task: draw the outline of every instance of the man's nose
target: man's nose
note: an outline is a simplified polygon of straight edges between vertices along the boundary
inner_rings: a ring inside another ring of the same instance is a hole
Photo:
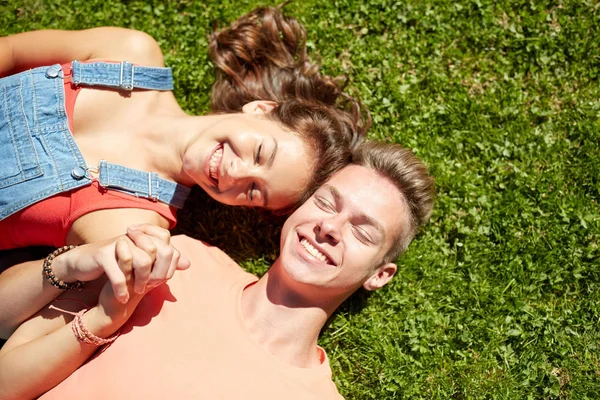
[[[318,224],[318,233],[321,238],[326,241],[332,243],[338,243],[341,239],[341,234],[343,222],[343,218],[341,214],[337,214],[323,218]]]

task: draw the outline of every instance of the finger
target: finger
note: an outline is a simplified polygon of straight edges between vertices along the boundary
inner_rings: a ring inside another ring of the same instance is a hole
[[[134,246],[132,242],[125,236],[121,236],[116,243],[116,252],[117,256],[116,258],[121,271],[123,272],[125,276],[129,276],[133,268],[133,256],[132,249]]]
[[[129,302],[130,296],[128,286],[132,277],[133,263],[133,258],[132,249],[134,246],[132,242],[126,237],[121,237],[117,242],[118,262],[119,267],[125,277],[126,287],[126,295],[122,302],[125,303]]]
[[[184,270],[188,269],[191,265],[191,262],[186,258],[182,255],[181,255],[178,261],[177,265],[177,269],[180,270]]]
[[[162,242],[154,238],[157,249],[157,255],[150,276],[149,285],[154,286],[163,282],[167,277],[171,263],[175,254],[175,251],[173,247]]]
[[[149,281],[152,268],[157,256],[157,252],[156,239],[146,234],[142,230],[128,228],[127,235],[136,246],[133,266],[135,279],[134,282],[134,292],[140,294],[144,293],[145,288]],[[145,255],[141,253],[146,253]]]
[[[173,246],[174,251],[178,258],[174,268],[177,270],[184,270],[188,269],[191,265],[191,263],[189,259],[184,256],[174,247]]]
[[[150,224],[140,224],[128,227],[128,233],[130,229],[131,230],[135,230],[140,231],[146,234],[154,237],[169,245],[171,236],[169,231],[156,225]]]
[[[133,262],[132,266],[134,273],[134,291],[139,294],[143,294],[149,279],[154,260],[143,250],[138,247],[132,247],[133,258]]]
[[[174,250],[174,254],[170,265],[168,271],[166,278],[171,279],[177,269],[179,263],[180,257],[180,253],[175,248]]]
[[[109,257],[101,262],[105,273],[112,287],[113,292],[118,301],[125,304],[129,299],[129,295],[127,287],[126,276],[123,271],[127,269],[127,265],[131,263],[132,257],[127,241],[122,239],[118,239],[115,245],[115,251],[114,258]],[[123,264],[125,268],[121,268]]]
[[[153,262],[156,257],[157,248],[155,242],[151,236],[146,234],[142,231],[138,229],[133,229],[127,228],[127,235],[137,247],[145,251],[149,255]]]

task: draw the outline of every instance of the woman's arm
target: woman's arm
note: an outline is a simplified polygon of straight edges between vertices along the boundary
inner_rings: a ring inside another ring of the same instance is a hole
[[[63,380],[96,351],[98,347],[78,342],[69,324],[73,320],[72,316],[52,307],[57,307],[63,310],[76,312],[83,308],[76,302],[81,301],[88,304],[97,302],[97,290],[96,299],[90,298],[89,294],[74,293],[61,295],[58,300],[65,297],[75,301],[53,301],[50,305],[22,325],[11,337],[0,351],[0,400],[34,398],[53,387]],[[87,329],[100,337],[108,337],[118,329],[124,321],[114,320],[105,317],[97,306],[82,315],[82,320]]]
[[[0,274],[0,338],[8,338],[17,326],[59,295],[62,291],[49,284],[42,274],[43,260],[37,260],[11,266]],[[168,231],[159,227],[168,225],[166,220],[153,211],[134,209],[119,209],[117,210],[105,210],[91,213],[77,220],[74,225],[78,227],[77,232],[70,237],[69,244],[78,244],[94,242],[100,247],[105,240],[110,240],[124,233],[129,226],[143,222],[157,226],[152,233],[168,244],[171,236]],[[58,279],[68,282],[79,280],[88,281],[96,278],[106,272],[114,272],[109,277],[119,298],[125,300],[127,294],[123,276],[116,271],[105,271],[103,258],[90,258],[86,264],[73,265],[73,259],[77,257],[78,250],[74,249],[57,257],[53,263],[53,269]],[[164,278],[165,268],[152,268],[152,262],[147,260],[145,264],[139,263],[135,264],[136,289],[142,290],[147,283],[153,283]],[[148,253],[156,252],[149,243]],[[144,232],[152,228],[144,228]]]
[[[42,268],[43,260],[35,260],[10,267],[0,274],[0,338],[8,338],[18,325],[62,293],[63,291],[51,285],[48,280],[43,277]],[[65,274],[64,257],[68,254],[63,254],[55,259],[53,263],[53,269],[58,279],[66,282],[71,281]]]
[[[118,61],[125,60],[134,63],[156,66],[164,66],[163,55],[156,41],[146,33],[138,31],[114,27],[102,27],[78,31],[52,30],[43,30],[22,33],[0,38],[0,77],[10,75],[34,67],[59,63],[65,63],[75,60],[85,61],[95,59],[114,60]]]
[[[51,284],[43,275],[43,260],[37,260],[10,267],[0,275],[0,337],[8,338],[17,327],[21,323],[64,292]],[[56,278],[62,282],[89,281],[94,280],[106,273],[115,288],[115,292],[122,301],[126,301],[128,293],[124,275],[114,261],[116,248],[113,239],[107,241],[99,242],[71,250],[56,257],[53,261],[51,267]],[[136,262],[136,266],[140,267],[143,262],[145,268],[151,269],[153,260],[150,256],[146,257],[140,256]]]
[[[94,353],[98,347],[82,343],[76,338],[69,323],[73,319],[71,315],[57,309],[76,312],[83,308],[79,304],[93,304],[98,298],[98,305],[92,308],[82,316],[82,321],[87,330],[99,337],[108,337],[125,323],[141,299],[152,288],[148,287],[142,294],[133,294],[126,305],[116,301],[111,285],[107,282],[102,289],[99,298],[97,294],[103,282],[97,280],[81,292],[65,293],[35,316],[21,325],[0,350],[0,400],[33,398],[55,386],[69,375]],[[158,250],[156,262],[165,262],[169,264],[169,270],[164,280],[171,278],[180,263],[178,252],[172,253],[168,250],[170,246],[152,236],[143,233],[139,235],[129,233],[131,240],[122,237],[114,241],[113,263],[117,264],[126,277],[128,286],[133,284],[133,267],[137,258],[146,253],[139,246],[146,246],[145,241],[152,241]],[[98,249],[83,245],[82,249],[92,253]]]
[[[98,299],[98,287],[94,289],[71,294],[65,293],[21,326],[17,330],[0,351],[0,400],[35,398],[55,386],[67,377],[81,365],[97,350],[97,346],[82,343],[74,336],[70,323],[74,317],[66,312],[76,312],[86,307],[77,303],[94,304]],[[128,304],[113,307],[112,315],[100,304],[92,308],[82,316],[82,321],[87,330],[99,337],[107,338],[118,330],[131,314],[143,296],[134,294]],[[109,297],[105,290],[110,287],[107,283],[103,293],[105,299]]]

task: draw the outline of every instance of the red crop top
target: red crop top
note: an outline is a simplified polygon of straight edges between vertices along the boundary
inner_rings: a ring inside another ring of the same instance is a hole
[[[36,203],[0,221],[0,250],[27,246],[44,245],[58,247],[65,244],[66,237],[74,221],[80,217],[90,212],[107,209],[126,208],[133,208],[151,210],[156,212],[169,221],[170,229],[176,225],[176,209],[151,200],[137,197],[113,190],[106,190],[95,181],[90,185],[69,192],[61,193]],[[64,81],[65,93],[65,106],[71,132],[73,131],[73,118],[75,102],[80,88],[71,84],[71,79],[67,77]],[[70,75],[70,63],[62,66],[65,76]]]

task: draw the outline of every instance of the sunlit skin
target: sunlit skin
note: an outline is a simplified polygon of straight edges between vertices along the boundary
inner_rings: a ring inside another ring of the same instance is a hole
[[[387,284],[394,275],[397,268],[393,262],[384,262],[384,257],[397,236],[409,222],[409,215],[406,203],[399,190],[386,178],[371,170],[361,166],[350,165],[338,172],[308,200],[288,218],[282,229],[280,247],[280,256],[260,280],[244,290],[241,305],[245,324],[255,341],[282,359],[297,366],[307,367],[320,365],[314,351],[320,331],[327,320],[345,299],[361,286],[369,290],[376,290]]]
[[[324,185],[287,220],[282,230],[280,264],[281,274],[292,286],[322,288],[330,296],[353,293],[360,285],[372,290],[383,286],[396,271],[395,263],[383,263],[384,256],[391,247],[394,239],[409,223],[409,215],[406,203],[399,190],[386,178],[374,171],[362,166],[350,165],[336,174]]]
[[[197,135],[183,156],[183,170],[194,182],[202,187],[211,197],[224,204],[279,209],[291,205],[301,194],[310,180],[312,159],[304,142],[296,133],[288,131],[277,123],[267,118],[265,114],[272,107],[258,107],[253,103],[244,108],[244,113],[232,114],[219,120],[205,131]]]

